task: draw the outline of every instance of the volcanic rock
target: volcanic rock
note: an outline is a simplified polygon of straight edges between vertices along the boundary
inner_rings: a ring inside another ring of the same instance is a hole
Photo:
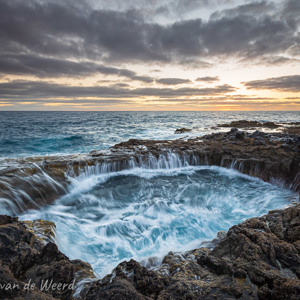
[[[296,191],[300,191],[300,137],[292,134],[255,132],[251,133],[233,130],[226,133],[216,133],[186,140],[146,140],[130,139],[129,141],[120,143],[107,150],[92,151],[88,154],[72,155],[61,157],[46,157],[9,160],[9,167],[0,170],[0,198],[8,200],[4,202],[7,206],[5,213],[17,214],[27,209],[36,208],[52,202],[67,191],[68,177],[76,177],[90,168],[102,169],[106,172],[120,171],[135,166],[140,167],[160,158],[167,158],[168,154],[174,153],[182,164],[187,163],[191,165],[215,165],[223,167],[233,167],[245,174],[258,177],[267,182],[272,182],[276,181],[283,185]]]
[[[206,248],[197,249],[180,254],[170,252],[163,260],[161,266],[151,271],[141,266],[134,260],[122,263],[101,281],[94,282],[84,299],[198,299],[295,299],[299,299],[300,291],[300,204],[282,210],[270,211],[266,216],[250,219],[229,229],[227,234],[212,251]]]
[[[192,131],[192,129],[182,128],[178,129],[176,129],[174,133],[177,134],[182,134],[183,133]]]
[[[244,120],[241,120],[237,121],[233,121],[228,124],[219,124],[218,127],[229,127],[244,128],[248,128],[261,127],[268,128],[272,129],[280,127],[280,125],[276,124],[273,122],[264,122],[252,121]]]
[[[243,140],[244,138],[244,136],[242,132],[236,132],[235,137],[237,138],[235,139]]]
[[[0,215],[0,299],[72,299],[75,285],[79,280],[75,275],[75,271],[78,271],[78,262],[73,262],[58,250],[57,246],[52,242],[48,242],[52,237],[52,230],[54,226],[53,222],[39,220],[34,222],[30,225],[28,221],[24,222],[18,221],[18,218],[14,218],[4,215]],[[49,290],[41,290],[46,282],[48,287],[52,280],[53,284]],[[55,287],[54,284],[61,284],[65,284],[65,288],[61,287]],[[41,224],[45,225],[44,230]],[[39,232],[37,236],[35,232]]]
[[[233,227],[210,245],[184,253],[170,253],[163,259],[162,264],[149,270],[133,260],[121,263],[113,272],[102,279],[86,284],[80,296],[85,299],[234,299],[299,299],[300,291],[300,203],[283,210],[273,210],[265,216],[251,219]],[[170,153],[178,157],[177,164],[204,165],[215,165],[225,167],[233,167],[246,174],[258,177],[266,181],[283,185],[296,191],[300,191],[300,137],[294,134],[266,133],[257,131],[253,133],[232,130],[226,133],[216,133],[188,140],[158,141],[132,139],[118,144],[108,150],[94,151],[89,154],[60,157],[35,158],[8,160],[8,167],[0,170],[0,197],[13,205],[7,208],[15,214],[29,208],[36,207],[49,203],[64,192],[68,183],[67,176],[77,176],[88,169],[104,167],[105,171],[117,171],[150,163],[156,163],[162,158],[167,158]],[[53,241],[55,225],[51,222],[41,220],[26,222],[18,221],[18,217],[0,216],[0,285],[15,284],[21,287],[30,280],[36,285],[33,290],[15,289],[0,289],[0,299],[72,299],[73,289],[41,291],[38,287],[43,281],[50,279],[72,285],[74,279],[93,278],[93,272],[89,264],[77,260],[72,261],[58,250]],[[22,191],[16,200],[16,186]],[[33,184],[37,184],[36,189],[32,188]]]
[[[299,136],[300,134],[300,126],[295,126],[291,127],[286,127],[284,130],[285,133],[294,134]]]

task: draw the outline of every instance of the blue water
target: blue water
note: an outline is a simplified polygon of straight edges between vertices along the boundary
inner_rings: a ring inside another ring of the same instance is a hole
[[[133,258],[139,261],[146,260],[150,257],[156,257],[159,262],[169,251],[185,251],[200,247],[203,241],[213,239],[219,230],[227,230],[232,226],[248,218],[262,215],[273,209],[282,207],[297,199],[297,194],[291,191],[274,186],[255,178],[243,175],[233,170],[216,167],[201,166],[197,167],[188,167],[165,169],[143,169],[139,168],[106,174],[98,174],[72,179],[68,194],[60,198],[53,204],[40,209],[27,212],[20,218],[24,220],[45,219],[54,221],[57,227],[57,243],[62,252],[72,259],[79,258],[90,263],[100,276],[104,276],[122,261]]]
[[[106,173],[86,171],[75,178],[69,178],[70,184],[67,188],[67,193],[51,204],[38,209],[23,212],[19,217],[24,220],[45,219],[55,222],[57,227],[56,240],[60,250],[72,259],[81,259],[90,263],[99,276],[103,276],[112,270],[119,262],[133,258],[139,261],[144,261],[153,256],[159,260],[170,251],[184,251],[199,247],[203,241],[213,239],[219,230],[228,230],[231,226],[251,217],[263,215],[271,209],[280,208],[299,198],[297,194],[234,171],[218,167],[178,165],[171,161],[167,163],[151,168],[134,167],[133,169]],[[172,139],[203,135],[212,132],[229,129],[210,129],[218,124],[244,119],[249,120],[283,122],[299,122],[300,112],[0,112],[0,168],[5,165],[6,157],[84,153],[97,149],[104,149],[131,138],[146,139]],[[10,200],[0,197],[0,213],[5,211]],[[178,135],[173,132],[182,127],[191,128],[193,132]],[[22,194],[22,187],[10,186],[14,192]]]
[[[192,132],[184,135],[201,135],[212,132],[211,127],[221,123],[225,123],[235,120],[245,119],[250,120],[284,122],[300,120],[300,112],[6,112],[0,111],[0,157],[14,157],[78,153],[85,153],[97,149],[104,149],[131,138],[146,139],[174,139],[183,136],[174,134],[175,129],[183,127],[192,128]]]

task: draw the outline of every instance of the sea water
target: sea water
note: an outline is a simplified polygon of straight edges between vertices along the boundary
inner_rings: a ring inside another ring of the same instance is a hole
[[[285,206],[298,199],[297,194],[289,190],[280,188],[255,178],[244,175],[234,170],[211,166],[187,166],[187,167],[163,169],[153,169],[137,168],[115,172],[85,176],[73,178],[67,194],[48,206],[26,212],[20,218],[24,220],[44,219],[54,221],[57,227],[56,239],[60,250],[72,259],[78,258],[91,264],[100,277],[108,273],[122,261],[133,258],[139,261],[144,261],[153,256],[158,263],[170,251],[185,251],[200,247],[202,242],[212,240],[220,230],[227,230],[232,226],[246,219],[262,215],[273,209]]]
[[[81,259],[90,263],[100,277],[111,271],[119,262],[133,258],[141,262],[155,256],[157,263],[170,251],[184,251],[199,247],[203,242],[213,239],[219,230],[226,230],[248,218],[262,215],[273,209],[283,207],[298,199],[298,195],[289,190],[272,185],[255,178],[243,175],[234,170],[207,166],[193,166],[177,163],[178,159],[171,154],[162,163],[150,161],[141,166],[134,166],[128,170],[106,172],[102,167],[85,171],[77,177],[71,178],[66,194],[48,206],[43,206],[36,210],[26,211],[19,217],[23,220],[44,219],[55,222],[57,228],[56,241],[60,250],[72,259]],[[217,130],[210,128],[220,124],[242,119],[262,121],[289,122],[299,121],[299,112],[0,112],[0,169],[8,158],[41,155],[64,155],[72,153],[83,153],[98,149],[105,149],[117,143],[131,138],[148,139],[172,139],[203,135]],[[192,132],[177,135],[173,132],[180,127],[193,128]],[[5,211],[0,202],[0,213]]]
[[[19,157],[41,155],[63,155],[73,153],[85,153],[97,149],[105,149],[117,143],[125,141],[131,138],[142,139],[174,139],[186,136],[198,136],[217,131],[210,128],[219,124],[244,119],[249,120],[283,122],[300,121],[300,112],[184,112],[10,112],[0,111],[0,157]],[[193,131],[179,135],[174,133],[175,130],[182,127],[193,129]],[[228,131],[228,128],[218,130]]]

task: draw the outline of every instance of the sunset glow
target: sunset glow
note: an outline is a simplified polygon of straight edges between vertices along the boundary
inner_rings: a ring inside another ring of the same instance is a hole
[[[300,1],[293,0],[256,1],[252,0],[212,1],[174,0],[154,1],[95,1],[91,0],[79,1],[36,0],[24,1],[14,0],[10,1],[0,0],[0,110],[145,110],[204,110],[300,110]]]

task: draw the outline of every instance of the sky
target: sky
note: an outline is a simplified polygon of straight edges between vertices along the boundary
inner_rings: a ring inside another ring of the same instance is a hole
[[[300,110],[300,0],[288,0],[259,1],[253,0],[109,0],[0,0],[0,110],[87,110],[132,111],[197,110],[202,111],[225,110]]]

